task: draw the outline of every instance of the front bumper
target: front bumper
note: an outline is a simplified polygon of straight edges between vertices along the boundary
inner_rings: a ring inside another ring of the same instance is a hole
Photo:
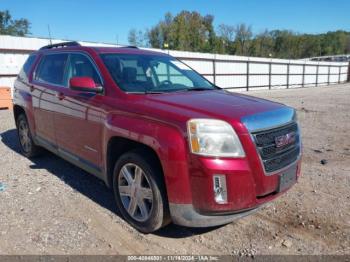
[[[170,212],[173,223],[184,226],[193,227],[201,227],[216,226],[226,224],[256,212],[261,208],[280,196],[294,186],[292,185],[282,191],[278,191],[279,176],[283,171],[273,176],[265,176],[260,170],[260,184],[254,184],[253,173],[244,159],[219,161],[215,160],[202,159],[198,164],[197,172],[193,171],[191,178],[192,190],[192,203],[169,203]],[[219,204],[214,201],[212,178],[212,174],[226,174],[228,201],[226,204]],[[296,183],[300,174],[300,166],[301,162],[300,159],[293,164],[291,168],[296,168]],[[267,191],[267,195],[259,196],[256,190],[261,187],[264,184]],[[234,169],[231,165],[235,163]]]
[[[255,208],[243,211],[236,213],[217,215],[204,215],[199,213],[195,210],[191,204],[170,204],[170,211],[173,223],[176,224],[188,227],[208,227],[222,225],[230,223],[235,220],[239,219],[254,213],[261,209],[263,205]]]
[[[269,111],[244,117],[241,124],[236,124],[237,132],[247,157],[241,158],[220,158],[199,156],[191,154],[188,163],[188,176],[190,201],[180,201],[176,198],[170,198],[170,212],[174,223],[187,226],[199,227],[221,225],[255,212],[263,205],[280,196],[296,183],[301,173],[301,149],[295,161],[294,156],[289,157],[292,163],[285,161],[281,155],[267,150],[275,143],[274,139],[285,134],[286,127],[295,121],[295,109],[285,107],[274,111]],[[270,173],[265,172],[265,167],[255,140],[252,135],[259,131],[264,133],[258,134],[260,140],[265,138],[263,156],[269,160],[282,164],[276,169],[272,169]],[[224,187],[226,201],[220,203],[215,201],[213,176],[225,177]],[[291,180],[291,174],[295,174],[295,179]]]

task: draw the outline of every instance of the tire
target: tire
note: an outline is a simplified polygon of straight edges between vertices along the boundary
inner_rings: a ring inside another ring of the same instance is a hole
[[[157,162],[150,155],[148,151],[144,150],[134,150],[122,155],[118,160],[115,165],[113,176],[113,189],[117,206],[124,219],[135,228],[141,232],[146,233],[150,233],[156,231],[170,222],[169,209],[164,184],[162,171]]]
[[[32,158],[40,154],[40,147],[37,146],[34,142],[32,136],[26,116],[23,113],[18,116],[16,121],[18,137],[19,138],[19,142],[22,154],[28,158]]]

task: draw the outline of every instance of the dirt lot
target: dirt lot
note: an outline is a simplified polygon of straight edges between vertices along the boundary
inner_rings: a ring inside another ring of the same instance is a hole
[[[171,225],[154,234],[142,235],[132,228],[118,216],[114,205],[112,193],[97,179],[50,153],[32,161],[21,156],[11,111],[0,111],[0,181],[5,187],[0,190],[0,254],[238,254],[242,255],[265,254],[350,254],[350,84],[330,87],[252,92],[248,94],[282,102],[298,109],[304,145],[303,175],[298,184],[286,194],[256,214],[225,226],[207,229],[193,229]],[[326,159],[324,166],[319,162]]]

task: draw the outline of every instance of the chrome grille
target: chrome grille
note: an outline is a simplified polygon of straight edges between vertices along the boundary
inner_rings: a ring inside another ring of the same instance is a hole
[[[252,135],[263,164],[266,173],[270,173],[276,171],[285,167],[289,165],[297,160],[300,154],[300,137],[299,133],[298,126],[295,122],[287,125],[272,129],[255,132],[252,132]],[[276,138],[287,135],[288,134],[295,134],[295,140],[288,144],[278,147],[277,148],[276,142]]]

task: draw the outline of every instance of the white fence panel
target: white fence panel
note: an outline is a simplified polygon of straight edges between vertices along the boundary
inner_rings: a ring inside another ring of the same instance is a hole
[[[329,82],[332,83],[337,83],[339,80],[339,76],[337,75],[330,75]]]
[[[247,72],[247,68],[246,63],[238,62],[217,62],[215,63],[216,73],[219,74],[233,74],[231,73],[238,74],[246,74]]]
[[[290,66],[290,70],[289,73],[292,74],[302,74],[303,72],[303,66],[301,65],[295,65],[291,64]]]
[[[316,83],[316,75],[305,75],[304,78],[304,83],[305,87],[307,85],[315,85]]]
[[[19,54],[11,53],[1,54],[0,52],[0,74],[5,74],[3,75],[10,74],[18,74],[22,66],[26,59],[27,59],[28,55],[24,54]]]
[[[316,74],[317,70],[317,66],[305,66],[305,74]]]
[[[289,79],[290,88],[301,87],[302,85],[302,77],[303,79],[302,75],[291,75],[290,74]]]
[[[255,87],[264,86],[268,86],[269,84],[269,76],[267,75],[249,75],[249,86]]]
[[[220,87],[237,90],[247,90],[306,87],[311,86],[346,82],[348,79],[348,73],[349,63],[343,62],[321,62],[298,60],[275,59],[237,56],[179,51],[171,50],[164,50],[148,48],[143,49],[166,53],[178,58],[200,73],[206,78]],[[6,36],[0,35],[0,86],[8,86],[12,87],[16,77],[28,55],[32,50],[36,50],[45,45],[49,45],[50,40],[41,38],[21,37]],[[118,45],[88,42],[79,42],[83,45],[96,46],[113,46],[118,47]],[[68,40],[52,39],[52,43],[58,43]]]
[[[340,77],[340,82],[346,82],[348,78],[346,74],[342,75]]]
[[[276,64],[272,64],[271,67],[271,73],[274,74],[287,74],[288,70],[288,66],[286,65]]]
[[[17,77],[1,77],[0,80],[0,87],[13,87],[14,82],[16,78]]]
[[[271,85],[274,86],[287,86],[287,75],[272,75],[271,78]]]
[[[212,76],[204,75],[204,79],[205,78],[209,81],[213,83],[214,81],[214,77]]]
[[[247,78],[246,76],[216,76],[216,85],[220,86],[218,87],[227,88],[244,87],[246,86]]]
[[[213,74],[213,63],[210,61],[201,61],[185,60],[183,59],[182,61],[189,66],[195,70],[202,74]]]
[[[319,85],[327,84],[328,80],[328,76],[326,75],[318,75],[318,81]]]
[[[269,72],[269,64],[263,64],[251,62],[249,64],[249,73],[252,74],[268,74]]]
[[[328,74],[329,67],[327,66],[319,66],[319,70],[318,73],[321,74]]]

